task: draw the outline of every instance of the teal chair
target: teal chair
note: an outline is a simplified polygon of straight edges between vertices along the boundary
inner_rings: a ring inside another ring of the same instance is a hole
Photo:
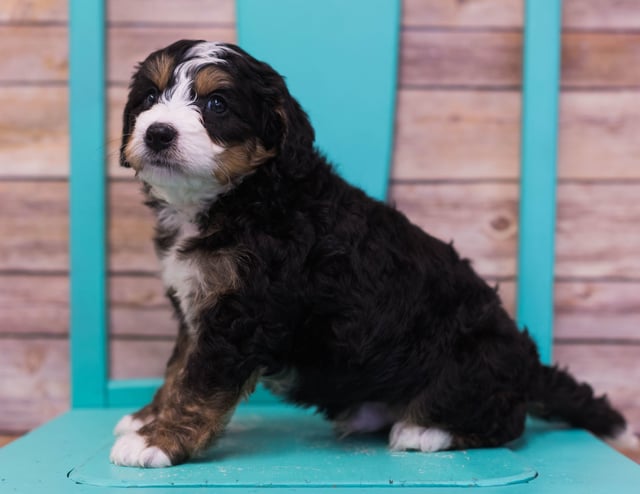
[[[292,492],[308,488],[315,492],[370,492],[401,487],[411,491],[452,492],[459,486],[482,486],[485,493],[636,493],[640,488],[640,468],[586,432],[540,422],[530,422],[523,438],[504,448],[436,453],[390,452],[380,438],[336,438],[329,425],[311,412],[279,404],[261,389],[237,411],[227,433],[207,457],[168,469],[149,470],[112,466],[108,460],[114,423],[124,414],[148,401],[160,380],[109,380],[107,361],[105,216],[104,135],[104,7],[101,1],[71,0],[71,276],[72,286],[71,350],[72,410],[0,450],[0,492],[55,493],[131,492],[166,493],[185,487],[256,491],[269,486],[269,492]],[[298,0],[238,0],[238,27],[240,44],[287,75],[290,87],[310,113],[317,130],[319,145],[328,151],[331,158],[345,167],[340,172],[378,198],[385,198],[391,154],[400,7],[399,0],[328,0],[302,2]],[[550,361],[552,334],[552,305],[558,77],[560,45],[560,0],[528,0],[526,13],[518,309],[519,323],[532,328],[544,360]]]

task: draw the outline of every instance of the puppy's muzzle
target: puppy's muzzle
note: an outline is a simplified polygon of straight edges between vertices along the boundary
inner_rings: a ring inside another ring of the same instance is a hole
[[[154,123],[148,127],[144,137],[144,141],[148,148],[156,152],[162,151],[170,147],[173,142],[175,141],[178,134],[177,130],[171,125],[164,123]]]

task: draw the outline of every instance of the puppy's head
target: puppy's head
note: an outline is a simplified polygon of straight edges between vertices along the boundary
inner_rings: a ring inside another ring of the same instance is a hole
[[[267,161],[293,149],[313,147],[314,134],[306,115],[289,93],[282,77],[269,66],[255,59],[235,45],[200,41],[182,40],[151,54],[138,68],[133,77],[123,119],[123,136],[121,150],[121,165],[132,167],[143,180],[158,187],[179,182],[188,184],[205,183],[222,187],[229,186]]]

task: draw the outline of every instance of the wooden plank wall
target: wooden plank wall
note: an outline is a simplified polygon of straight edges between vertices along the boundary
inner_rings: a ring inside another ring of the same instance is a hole
[[[640,430],[640,139],[640,3],[633,0],[565,0],[560,137],[555,358],[608,394]],[[517,224],[522,2],[514,0],[404,0],[396,142],[391,197],[411,219],[435,235],[452,240],[486,278],[499,283],[507,305],[513,311]],[[65,0],[10,0],[0,3],[0,271],[0,432],[25,431],[66,408],[68,398],[68,253],[67,17]],[[128,171],[117,168],[120,115],[132,66],[150,51],[181,37],[234,41],[234,0],[142,1],[110,0],[108,40],[109,163],[112,374],[117,377],[158,375],[170,349],[174,326],[157,277],[157,265],[149,242],[152,226]]]

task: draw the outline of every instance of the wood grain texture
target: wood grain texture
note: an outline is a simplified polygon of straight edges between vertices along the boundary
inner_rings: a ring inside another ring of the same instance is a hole
[[[68,28],[63,25],[47,25],[43,26],[25,25],[0,25],[0,36],[4,41],[0,47],[0,82],[18,85],[22,82],[35,83],[66,83],[68,78]],[[123,84],[128,83],[136,64],[143,60],[152,52],[180,39],[205,39],[234,42],[235,38],[235,30],[227,27],[209,27],[189,26],[180,28],[172,27],[161,28],[153,27],[124,27],[114,26],[107,29],[107,76],[109,81]]]
[[[68,9],[67,0],[3,0],[0,4],[0,22],[6,23],[65,22],[68,20]]]
[[[50,87],[46,88],[22,86],[24,87],[8,87],[0,89],[0,161],[0,177],[67,177],[69,172],[68,105],[68,90],[64,87]]]
[[[392,176],[395,180],[486,179],[516,179],[519,175],[520,94],[516,91],[482,91],[414,90],[406,89],[398,92],[398,110]],[[640,179],[640,167],[636,165],[640,150],[640,114],[637,110],[638,91],[627,90],[612,92],[564,92],[560,99],[559,173],[560,179]],[[67,92],[65,88],[11,87],[0,90],[0,130],[0,177],[64,177],[68,176]],[[122,111],[128,91],[123,87],[113,87],[108,92],[108,135],[105,147],[111,177],[130,177],[132,171],[118,167]]]
[[[107,77],[110,82],[123,83],[128,83],[136,65],[143,60],[153,51],[163,48],[169,44],[181,39],[199,39],[232,42],[236,41],[235,29],[228,27],[207,27],[189,26],[187,27],[146,27],[142,28],[120,27],[113,27],[108,30],[108,40]]]
[[[65,182],[0,182],[0,209],[3,215],[0,225],[0,270],[19,271],[55,271],[66,270],[68,265],[68,222],[67,186]]]
[[[492,183],[477,184],[440,185],[424,184],[397,184],[392,187],[391,196],[397,207],[407,215],[410,220],[431,234],[445,241],[454,241],[454,245],[463,256],[472,259],[475,267],[483,276],[498,277],[511,276],[515,275],[515,263],[517,228],[517,188],[516,184]]]
[[[485,31],[477,32],[416,30],[403,32],[401,39],[400,68],[400,86],[438,86],[491,87],[519,86],[521,82],[522,33],[518,32],[501,32]]]
[[[492,88],[519,87],[521,83],[521,64],[522,36],[520,32],[505,31],[405,30],[401,35],[400,85],[404,87],[431,87],[454,86]],[[630,32],[613,33],[572,31],[563,34],[562,73],[562,86],[574,88],[619,88],[640,86],[640,33]],[[7,41],[0,47],[0,83],[27,81],[31,83],[55,82],[64,83],[68,78],[67,28],[63,26],[3,25],[0,29],[0,37]],[[203,39],[235,42],[235,30],[231,27],[204,27],[195,25],[158,27],[154,26],[135,27],[114,25],[108,29],[108,81],[120,84],[128,83],[133,67],[151,52],[179,39]]]
[[[640,3],[635,0],[563,0],[563,25],[565,28],[586,29],[609,29],[614,30],[618,29],[623,30],[640,28]]]
[[[520,130],[521,106],[519,91],[494,91],[403,90],[398,92],[398,108],[392,178],[401,180],[480,179],[517,179],[519,175]],[[617,179],[640,178],[640,167],[637,160],[640,155],[640,141],[634,137],[640,134],[640,112],[637,105],[638,91],[629,90],[612,92],[564,92],[560,94],[558,174],[560,179]]]
[[[398,184],[392,187],[392,195],[399,207],[420,227],[443,239],[453,239],[462,254],[472,259],[479,272],[486,276],[514,276],[517,233],[517,185],[505,183],[478,183],[474,184]],[[614,277],[622,279],[638,279],[640,272],[637,257],[640,250],[640,230],[636,227],[640,214],[640,204],[637,200],[640,184],[560,184],[558,190],[558,208],[556,254],[556,275],[562,277]]]
[[[113,336],[145,336],[174,338],[177,334],[178,324],[173,317],[173,311],[165,295],[165,290],[161,280],[158,276],[135,276],[118,275],[110,277],[110,331]]]
[[[43,334],[67,336],[69,323],[69,284],[67,275],[47,276],[43,275],[3,274],[0,278],[0,333],[10,333],[16,335],[25,334]]]
[[[488,88],[519,87],[521,83],[522,33],[506,31],[484,31],[474,32],[418,30],[403,32],[400,71],[400,84],[404,86],[455,86]],[[640,86],[640,33],[630,32],[619,33],[585,32],[564,32],[562,39],[562,59],[561,84],[563,88],[619,88]]]
[[[391,187],[391,198],[414,222],[427,231],[447,241],[453,239],[463,255],[472,259],[479,272],[485,276],[504,278],[515,275],[515,256],[517,233],[517,184],[504,182],[445,183],[398,183]],[[640,273],[637,256],[640,251],[640,230],[636,227],[640,216],[639,183],[613,183],[561,183],[558,190],[557,253],[557,275],[561,277],[639,279]],[[63,182],[0,181],[0,210],[7,213],[0,225],[0,270],[56,272],[67,269],[67,184]],[[109,223],[110,269],[115,272],[131,272],[156,273],[158,268],[151,242],[153,227],[152,215],[143,205],[138,183],[131,181],[119,181],[111,184],[109,192],[111,211]]]
[[[560,186],[558,192],[558,207],[556,253],[556,275],[563,277],[579,276],[584,277],[613,277],[621,279],[640,279],[640,265],[637,260],[640,249],[640,229],[638,223],[640,216],[640,182],[630,185],[606,184],[565,184]]]
[[[615,340],[640,341],[640,287],[637,282],[611,281],[600,281],[596,279],[580,281],[560,281],[555,283],[555,314],[554,327],[556,339],[590,339],[596,341]]]
[[[107,17],[111,23],[140,23],[149,24],[153,23],[164,24],[219,24],[231,26],[235,24],[235,0],[182,0],[178,2],[171,0],[138,0],[134,2],[127,0],[108,0],[107,5]]]
[[[0,423],[3,431],[13,431],[20,432],[28,430],[68,409],[69,384],[68,367],[68,342],[62,339],[22,339],[2,338],[0,342],[3,356],[0,360]]]
[[[489,29],[510,29],[523,27],[523,1],[502,0],[403,0],[403,26],[414,27],[482,28]],[[635,0],[563,0],[563,27],[567,29],[604,29],[617,30],[638,29],[640,25],[640,3]]]
[[[397,180],[475,178],[515,178],[519,175],[520,93],[515,91],[487,92],[430,90],[404,90],[398,92],[398,104],[392,174],[392,178]]]
[[[174,342],[173,339],[161,340],[121,340],[115,339],[110,342],[110,358],[111,378],[117,379],[121,379],[134,377],[138,378],[163,376],[167,360],[170,357]]]
[[[615,342],[623,340],[640,342],[640,282],[609,281],[593,280],[560,280],[555,282],[555,339],[563,341],[573,339]],[[44,335],[66,336],[68,332],[68,278],[64,275],[45,275],[5,274],[0,277],[0,332],[29,337]],[[128,275],[116,274],[109,277],[109,291],[110,305],[109,314],[111,335],[118,337],[174,338],[177,330],[177,324],[172,315],[171,307],[164,294],[164,288],[158,276],[148,275]],[[499,293],[507,310],[513,315],[515,306],[515,281],[507,280],[499,281],[488,279],[489,284],[499,284]]]
[[[518,28],[522,26],[523,16],[523,2],[510,0],[404,0],[402,6],[402,24],[409,27],[506,28]],[[125,0],[108,0],[107,5],[107,18],[113,23],[199,24],[204,23],[235,24],[235,0],[184,0],[180,2],[169,0],[147,0],[132,2]],[[564,0],[563,5],[563,24],[565,28],[578,29],[637,29],[640,25],[640,6],[636,0]],[[32,22],[67,22],[67,0],[4,0],[0,5],[0,21],[9,23]]]
[[[404,0],[402,6],[402,24],[406,26],[415,27],[436,26],[462,28],[472,27],[493,28],[506,28],[521,27],[523,19],[523,2],[510,0],[474,0],[470,1],[448,0]]]

